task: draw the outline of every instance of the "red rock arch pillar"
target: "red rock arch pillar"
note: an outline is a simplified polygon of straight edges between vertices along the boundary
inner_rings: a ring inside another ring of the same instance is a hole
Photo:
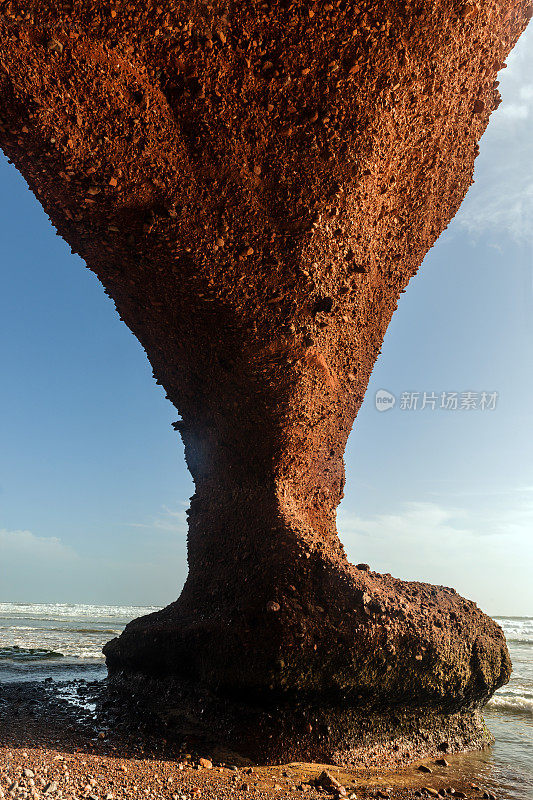
[[[412,583],[355,569],[347,561],[335,530],[335,511],[344,489],[343,450],[396,302],[426,253],[453,216],[471,182],[477,143],[498,100],[495,75],[531,15],[529,0],[494,0],[479,5],[448,0],[333,2],[309,14],[308,4],[232,5],[175,2],[168,7],[117,0],[113,15],[85,0],[68,9],[50,0],[1,1],[0,6],[0,141],[63,236],[100,278],[121,316],[145,348],[157,378],[184,417],[179,426],[196,489],[190,508],[189,576],[180,600],[160,612],[132,623],[105,649],[110,671],[191,678],[199,684],[249,697],[319,700],[318,717],[327,701],[343,705],[328,746],[309,742],[306,753],[355,754],[361,737],[391,744],[397,731],[426,752],[436,745],[439,730],[453,729],[457,746],[479,742],[482,729],[475,710],[509,677],[509,659],[499,626],[449,589]],[[286,729],[294,758],[306,748]],[[409,719],[402,728],[399,703]]]

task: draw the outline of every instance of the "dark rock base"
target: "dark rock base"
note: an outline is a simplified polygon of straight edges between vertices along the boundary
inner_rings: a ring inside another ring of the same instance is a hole
[[[113,707],[115,719],[122,717],[129,728],[141,727],[169,741],[186,739],[212,752],[219,750],[222,741],[228,751],[254,763],[269,764],[307,761],[365,768],[400,767],[419,759],[467,750],[482,749],[494,741],[485,725],[480,709],[475,707],[452,710],[409,707],[399,705],[385,709],[370,706],[344,707],[309,702],[287,701],[268,706],[244,702],[242,698],[221,697],[180,680],[159,680],[142,676],[122,675],[110,678],[107,705]]]

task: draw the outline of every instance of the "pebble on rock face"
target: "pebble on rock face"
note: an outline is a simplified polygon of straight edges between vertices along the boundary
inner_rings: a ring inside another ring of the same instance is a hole
[[[324,770],[315,781],[315,785],[323,790],[331,792],[343,797],[347,794],[345,787],[328,771]]]
[[[417,767],[418,771],[426,773],[432,773],[432,769],[426,765],[422,764]]]
[[[364,563],[360,563],[354,566],[356,566],[356,569],[363,571],[368,571],[371,569],[370,568],[369,564]]]
[[[63,51],[63,44],[56,39],[53,38],[48,41],[47,48],[50,52],[61,54]]]

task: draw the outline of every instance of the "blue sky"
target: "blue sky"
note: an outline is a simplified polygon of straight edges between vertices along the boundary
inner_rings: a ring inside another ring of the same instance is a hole
[[[450,585],[494,614],[533,614],[533,442],[531,429],[533,394],[533,32],[525,33],[500,77],[504,101],[492,118],[477,161],[476,180],[460,211],[412,281],[391,324],[347,450],[347,493],[339,511],[339,531],[351,558],[400,577]],[[141,346],[120,320],[98,281],[58,236],[19,175],[2,156],[0,163],[0,358],[0,601],[133,603],[163,605],[177,597],[186,573],[185,512],[192,489],[179,438],[169,425],[178,415],[154,381]],[[498,392],[495,410],[401,409],[401,393],[436,393],[455,392]],[[374,397],[381,388],[398,397],[394,409],[377,412]]]

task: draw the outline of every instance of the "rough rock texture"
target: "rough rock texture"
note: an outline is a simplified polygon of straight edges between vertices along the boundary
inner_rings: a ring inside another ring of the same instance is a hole
[[[144,346],[157,378],[182,414],[179,429],[196,489],[189,512],[189,575],[180,600],[159,613],[135,621],[105,649],[110,670],[180,675],[241,696],[316,696],[351,704],[403,705],[452,711],[477,707],[509,677],[510,663],[502,633],[492,621],[450,589],[400,581],[351,567],[335,531],[335,512],[344,488],[343,450],[398,297],[458,207],[471,181],[477,143],[499,98],[494,77],[531,15],[530,0],[379,0],[317,2],[184,0],[171,3],[79,0],[0,1],[0,140],[61,233],[100,278],[122,317]]]

